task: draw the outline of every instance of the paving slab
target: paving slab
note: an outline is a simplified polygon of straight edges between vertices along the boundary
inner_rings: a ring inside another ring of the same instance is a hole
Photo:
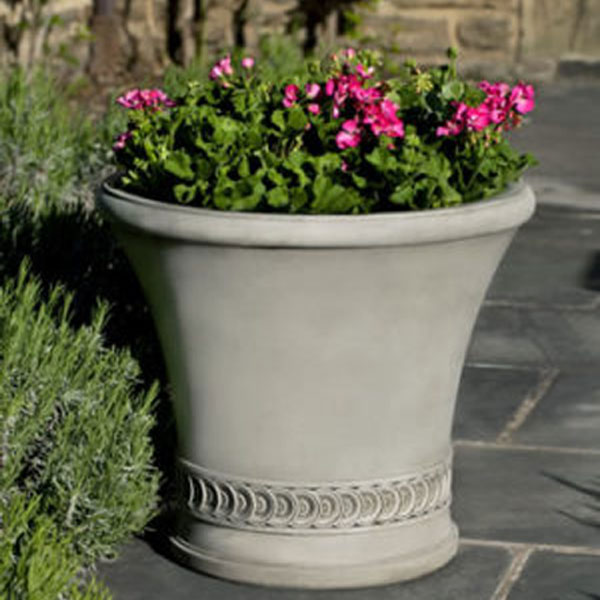
[[[510,303],[527,303],[543,307],[558,306],[580,308],[592,307],[600,301],[600,293],[596,282],[592,277],[600,261],[600,218],[586,219],[572,217],[581,214],[576,211],[558,210],[538,207],[536,215],[516,236],[497,272],[487,296],[488,301]],[[600,217],[600,213],[593,216]]]
[[[453,512],[462,537],[486,540],[600,548],[600,531],[580,520],[589,517],[589,498],[571,486],[556,480],[562,478],[580,484],[597,479],[600,454],[570,453],[490,447],[460,447],[456,448]]]
[[[513,436],[514,442],[536,445],[600,449],[600,376],[596,373],[561,373],[546,394],[540,401],[522,426]]]
[[[536,552],[529,559],[521,576],[509,594],[509,600],[600,600],[600,556],[589,556],[557,554],[550,552]]]
[[[526,126],[512,133],[512,140],[519,149],[533,153],[541,164],[533,172],[540,175],[548,175],[591,190],[600,191],[600,173],[597,162],[597,157],[600,151],[600,88],[597,84],[577,85],[571,83],[559,85],[555,84],[538,88],[537,103],[535,111],[528,117]]]
[[[550,361],[538,343],[530,316],[530,311],[509,307],[483,306],[475,326],[467,356],[467,364],[506,365],[511,366],[535,368],[549,365]]]
[[[453,439],[480,441],[495,441],[517,409],[538,383],[541,374],[535,370],[521,370],[508,368],[484,367],[465,367],[462,376],[457,401],[453,432]]]
[[[584,369],[598,371],[600,364],[600,309],[585,311],[538,309],[527,310],[511,307],[484,306],[477,321],[468,354],[467,363],[474,364],[509,365],[534,367],[553,366],[578,370]]]
[[[137,540],[126,547],[118,561],[111,563],[102,563],[99,568],[99,575],[109,586],[116,600],[307,600],[486,600],[491,597],[510,561],[510,553],[502,548],[475,547],[471,546],[461,548],[458,554],[450,564],[433,574],[417,580],[389,586],[351,590],[314,591],[277,589],[238,584],[205,576],[182,567],[154,551],[143,541]]]

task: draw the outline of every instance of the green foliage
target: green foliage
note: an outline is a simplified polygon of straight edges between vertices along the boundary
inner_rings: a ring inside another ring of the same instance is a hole
[[[28,75],[20,69],[16,68],[0,76],[0,209],[17,204],[36,213],[45,211],[57,205],[90,201],[90,184],[81,185],[82,181],[96,182],[108,158],[109,130],[119,126],[110,119],[123,120],[114,113],[110,114],[105,123],[94,124],[86,115],[74,109],[54,78],[41,69]]]
[[[482,90],[458,78],[453,54],[450,64],[424,71],[409,62],[394,80],[380,81],[361,75],[361,69],[376,68],[380,63],[377,53],[361,52],[356,57],[341,55],[325,61],[307,61],[289,77],[273,79],[271,70],[244,69],[234,56],[232,75],[217,74],[210,82],[189,81],[186,91],[175,97],[176,106],[130,110],[128,115],[131,137],[115,157],[122,174],[121,184],[133,192],[163,200],[225,210],[306,213],[365,213],[376,211],[440,208],[490,197],[503,189],[533,163],[532,157],[515,152],[501,133],[510,123],[474,130],[465,126],[459,135],[440,135],[438,130],[452,118],[459,104],[477,107],[487,96]],[[363,93],[373,92],[378,100],[343,100],[336,115],[336,99],[324,93],[326,82],[330,80],[359,82]],[[404,133],[386,129],[383,134],[368,127],[367,115],[404,126]],[[360,143],[342,144],[338,137],[352,119],[361,130]],[[318,97],[310,99],[304,90],[307,83],[320,85]],[[380,116],[383,97],[393,107],[394,115]],[[286,87],[295,86],[297,98],[284,101]],[[520,119],[520,114],[507,112],[514,122]]]
[[[0,291],[0,498],[2,538],[0,562],[4,567],[1,581],[5,589],[22,593],[9,598],[36,598],[36,589],[73,589],[73,578],[83,565],[91,564],[98,557],[112,555],[117,545],[142,528],[155,511],[158,476],[151,464],[152,454],[149,433],[153,423],[151,411],[156,394],[156,387],[145,393],[138,391],[139,368],[128,352],[104,347],[102,336],[107,308],[100,306],[91,325],[74,330],[70,327],[69,312],[72,298],[57,287],[50,292],[48,302],[40,302],[40,284],[29,277],[23,268],[17,281],[8,281]],[[72,593],[69,598],[104,598],[105,594],[95,583],[86,591]]]
[[[0,543],[0,597],[12,600],[51,600],[60,598],[67,600],[110,600],[110,594],[104,586],[93,578],[89,579],[82,576],[82,560],[73,549],[72,538],[61,535],[59,529],[51,517],[40,510],[41,500],[38,495],[28,499],[25,494],[17,492],[0,498],[0,522],[2,529]]]

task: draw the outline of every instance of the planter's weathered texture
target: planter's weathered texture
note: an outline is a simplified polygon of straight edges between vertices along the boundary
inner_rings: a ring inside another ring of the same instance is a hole
[[[528,186],[516,186],[494,199],[450,209],[357,216],[293,216],[228,213],[169,205],[136,197],[105,186],[100,198],[139,276],[153,311],[174,392],[182,476],[181,523],[172,541],[180,557],[198,569],[218,576],[260,584],[318,588],[351,587],[388,583],[420,576],[445,564],[457,550],[457,530],[450,517],[451,471],[451,427],[457,387],[470,334],[487,286],[517,227],[529,218],[534,208],[533,194]]]

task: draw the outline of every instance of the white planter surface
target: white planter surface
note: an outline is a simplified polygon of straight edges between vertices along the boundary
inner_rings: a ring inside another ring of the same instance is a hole
[[[535,200],[529,187],[517,185],[494,199],[449,209],[361,216],[299,216],[228,213],[164,204],[127,194],[105,185],[99,199],[137,272],[153,311],[173,388],[182,476],[180,526],[172,541],[177,554],[190,565],[215,575],[259,584],[319,588],[354,587],[388,583],[419,576],[445,564],[456,553],[457,533],[450,515],[451,477],[451,426],[458,383],[471,331],[489,282],[516,229],[532,215]]]

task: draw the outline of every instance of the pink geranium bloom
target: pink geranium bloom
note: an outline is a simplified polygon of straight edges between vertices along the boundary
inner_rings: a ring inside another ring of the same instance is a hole
[[[333,96],[333,95],[335,91],[336,83],[334,79],[329,79],[326,84],[325,91],[327,96]]]
[[[357,73],[364,79],[367,79],[371,78],[374,72],[374,67],[369,67],[367,70],[362,64],[358,64],[356,68]]]
[[[126,132],[122,133],[118,136],[116,141],[113,146],[113,150],[116,151],[120,150],[124,148],[125,148],[127,140],[131,138],[133,134],[129,131]]]
[[[246,69],[252,69],[254,66],[255,62],[254,58],[250,57],[244,57],[241,62],[243,68]]]
[[[491,122],[495,124],[499,124],[505,121],[508,115],[509,108],[510,108],[508,99],[489,95],[484,102],[487,109]]]
[[[218,61],[212,68],[210,72],[209,77],[213,80],[219,79],[224,76],[230,76],[234,74],[233,68],[231,64],[231,56],[227,54],[227,56]]]
[[[359,131],[360,127],[358,119],[354,118],[346,121],[342,124],[342,129],[345,131],[352,133]]]
[[[299,89],[297,85],[291,84],[286,86],[284,92],[284,97],[283,104],[286,108],[290,108],[297,102]]]
[[[438,127],[435,134],[439,137],[444,136],[454,136],[460,134],[463,130],[465,126],[466,115],[469,108],[465,103],[461,103],[453,102],[452,104],[456,109],[454,116],[442,126]]]
[[[315,83],[308,83],[305,88],[307,97],[309,99],[313,99],[317,97],[320,93],[321,89],[319,84]]]
[[[471,131],[480,131],[490,125],[491,121],[490,116],[485,104],[483,104],[475,108],[469,107],[466,112],[466,122],[467,128]]]
[[[159,108],[163,106],[168,107],[172,107],[177,104],[172,100],[160,89],[141,89],[136,88],[127,92],[115,101],[122,106],[129,109],[138,110],[150,107]]]
[[[522,114],[525,114],[531,111],[535,106],[535,93],[532,85],[527,85],[520,83],[512,89],[510,96],[510,103],[514,106],[516,111]]]
[[[361,138],[360,132],[350,133],[346,131],[340,131],[336,137],[336,143],[339,149],[342,150],[349,148],[355,147],[359,145]]]
[[[345,57],[346,58],[350,60],[355,58],[356,57],[356,53],[355,49],[351,48],[349,48],[342,52]]]
[[[229,54],[220,61],[220,65],[225,75],[229,76],[233,75],[234,72],[231,63],[231,57]]]
[[[316,115],[320,114],[321,110],[321,108],[319,104],[315,103],[310,103],[307,108],[309,112],[315,115]]]
[[[212,68],[209,75],[210,79],[215,80],[223,76],[223,72],[220,66],[216,65],[212,67]]]
[[[361,134],[360,125],[357,118],[343,122],[342,129],[336,136],[336,143],[339,149],[344,149],[358,146],[361,139]]]

